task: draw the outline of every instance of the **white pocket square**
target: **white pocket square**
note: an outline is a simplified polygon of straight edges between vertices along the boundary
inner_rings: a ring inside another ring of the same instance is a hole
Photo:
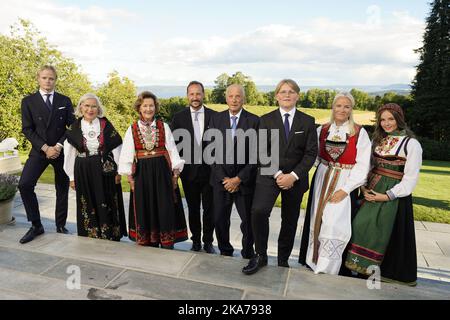
[[[60,109],[65,109],[67,107],[60,107],[57,109],[62,110]]]
[[[305,132],[303,131],[297,131],[299,132],[295,132],[295,134],[301,134]]]

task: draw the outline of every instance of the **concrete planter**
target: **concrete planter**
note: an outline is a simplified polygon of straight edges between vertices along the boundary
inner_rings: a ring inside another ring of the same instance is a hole
[[[14,219],[12,216],[12,211],[14,200],[14,198],[11,198],[13,199],[2,201],[0,201],[0,225],[2,224],[6,224],[11,223]]]

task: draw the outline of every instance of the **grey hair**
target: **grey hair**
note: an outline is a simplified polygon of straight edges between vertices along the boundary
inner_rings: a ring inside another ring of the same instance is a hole
[[[81,108],[81,106],[86,100],[91,99],[95,99],[98,107],[98,113],[97,117],[102,118],[104,117],[105,110],[99,98],[99,97],[94,94],[90,93],[87,93],[80,98],[77,106],[75,109],[74,115],[78,118],[78,117],[82,117]]]
[[[229,91],[229,89],[233,87],[238,87],[240,89],[242,96],[244,105],[246,102],[246,97],[245,90],[243,86],[239,84],[232,84],[230,85],[226,88],[225,95],[227,98]]]
[[[351,93],[349,92],[340,92],[335,95],[335,96],[332,103],[332,108],[333,108],[338,100],[338,99],[342,98],[346,98],[350,101],[351,105],[351,113],[350,113],[348,121],[349,121],[350,136],[353,136],[355,133],[355,123],[353,115],[353,111],[355,104],[355,100]],[[332,110],[330,119],[330,123],[332,123],[335,121],[334,117],[334,113]]]

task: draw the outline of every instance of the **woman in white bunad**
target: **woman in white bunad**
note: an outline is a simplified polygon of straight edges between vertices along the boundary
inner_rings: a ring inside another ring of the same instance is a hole
[[[349,93],[340,93],[335,96],[332,106],[331,122],[320,126],[317,130],[319,140],[319,154],[316,162],[317,166],[313,179],[308,200],[299,259],[299,263],[308,265],[315,273],[344,274],[345,267],[340,273],[344,253],[351,236],[351,223],[356,211],[357,189],[365,183],[370,167],[371,143],[368,135],[364,128],[354,123],[352,113],[355,102],[353,96]]]
[[[176,242],[187,240],[187,230],[184,213],[177,181],[185,161],[180,158],[172,133],[168,125],[156,117],[159,110],[159,104],[157,98],[153,93],[146,91],[139,95],[134,106],[139,115],[140,119],[132,124],[126,132],[119,162],[119,173],[127,176],[131,188],[129,218],[129,238],[140,245],[172,249]]]

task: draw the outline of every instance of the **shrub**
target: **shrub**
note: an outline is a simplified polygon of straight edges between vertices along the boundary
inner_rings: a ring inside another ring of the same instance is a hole
[[[15,195],[17,191],[17,188],[19,179],[17,176],[6,174],[0,174],[0,201],[4,201],[12,199]]]

